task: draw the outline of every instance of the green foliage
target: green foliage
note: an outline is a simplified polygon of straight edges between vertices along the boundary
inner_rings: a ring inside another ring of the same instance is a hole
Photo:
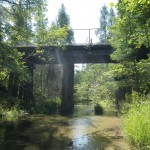
[[[32,19],[32,17],[36,14],[32,13],[38,8],[39,4],[42,5],[42,1],[44,4],[44,1],[40,0],[35,0],[27,1],[23,0],[17,1],[8,1],[2,0],[0,6],[0,36],[0,85],[6,88],[7,90],[8,86],[8,82],[9,76],[12,72],[16,76],[18,81],[18,85],[26,83],[30,78],[29,77],[29,73],[26,64],[23,60],[24,54],[20,53],[14,48],[19,45],[26,45],[30,44],[33,40]]]
[[[49,44],[47,45],[60,46],[64,46],[66,43],[66,38],[68,35],[68,31],[71,30],[67,27],[69,26],[64,26],[60,28],[56,28],[52,25],[49,29],[41,29],[36,35],[37,40],[38,38],[38,45]]]
[[[1,46],[2,46],[2,49],[0,51],[0,84],[3,86],[7,87],[8,85],[9,74],[12,72],[17,74],[15,75],[18,76],[18,81],[20,82],[24,82],[28,80],[29,78],[28,74],[28,70],[25,65],[25,62],[22,62],[22,60],[23,54],[19,52],[15,49],[11,47],[11,45],[7,46],[9,45],[5,46],[7,45],[6,44],[0,45]]]
[[[115,70],[118,81],[119,86],[125,87],[129,87],[134,90],[141,94],[150,92],[149,84],[150,86],[150,78],[149,80],[150,70],[148,69],[149,65],[149,58],[148,54],[150,49],[150,44],[149,40],[150,36],[149,32],[150,22],[149,15],[148,17],[149,12],[149,8],[150,4],[149,1],[145,1],[137,0],[138,1],[130,0],[122,0],[124,1],[119,1],[117,5],[116,6],[118,12],[118,16],[116,20],[116,22],[110,29],[110,31],[112,35],[111,39],[109,41],[115,50],[110,57],[114,60],[120,63],[121,63]],[[141,60],[144,59],[146,60]]]
[[[114,74],[114,78],[115,76],[117,80],[118,79],[117,83],[119,87],[129,87],[138,92],[142,94],[147,93],[149,92],[150,78],[149,79],[150,73],[149,67],[150,59],[149,57],[148,59],[142,60],[138,62],[139,61],[129,61],[131,62],[125,61],[123,62],[114,66],[112,66],[112,71],[110,71]]]
[[[11,109],[7,109],[0,106],[0,120],[7,121],[15,121],[21,116],[20,109],[19,111],[17,107],[12,107]]]
[[[21,99],[25,100],[24,96],[23,96],[26,90],[25,88],[27,84],[31,81],[31,72],[28,70],[27,65],[29,63],[28,58],[33,55],[43,60],[42,53],[41,49],[39,47],[42,45],[48,45],[46,44],[58,46],[66,44],[66,38],[70,30],[70,28],[66,25],[61,28],[57,29],[52,26],[48,28],[47,19],[45,16],[46,10],[47,12],[46,5],[46,0],[25,0],[13,1],[1,0],[0,3],[0,88],[5,90],[8,93]],[[25,46],[27,45],[35,45],[38,47],[37,51],[30,54],[30,56],[26,56],[25,54],[19,52],[15,47],[21,46]],[[51,60],[50,56],[47,57]],[[10,106],[12,101],[7,101],[10,102]],[[31,103],[29,102],[22,102],[25,103]]]
[[[116,67],[112,64],[96,64],[92,65],[87,65],[86,69],[79,72],[75,74],[75,99],[81,101],[86,99],[87,100],[93,100],[94,103],[96,103],[100,100],[102,100],[106,99],[110,100],[114,99],[115,95],[115,92],[117,89],[116,83],[114,79],[114,75],[113,71],[115,71],[111,68]]]
[[[113,35],[110,41],[111,45],[117,50],[113,53],[112,57],[114,60],[121,61],[128,60],[132,60],[136,59],[137,56],[136,55],[138,52],[139,48],[143,45],[147,47],[149,50],[149,35],[150,37],[149,30],[149,26],[150,22],[148,14],[149,12],[149,5],[148,1],[144,3],[143,4],[141,0],[133,1],[134,0],[128,1],[119,1],[116,7],[118,11],[118,17],[114,26],[112,26],[111,31]]]
[[[65,25],[69,25],[70,24],[70,20],[69,16],[66,12],[66,8],[65,8],[64,4],[62,4],[60,9],[59,9],[57,21],[57,26],[59,27],[63,27]]]
[[[58,98],[54,98],[56,99],[51,99],[43,101],[38,101],[35,109],[35,113],[46,114],[50,114],[58,112],[60,109],[61,100]]]
[[[96,103],[98,104],[95,104],[94,109],[96,115],[102,115],[103,113],[103,108],[100,104]]]
[[[98,29],[96,33],[99,37],[100,43],[108,43],[108,39],[112,36],[110,30],[109,32],[109,28],[113,25],[114,25],[116,16],[115,12],[112,6],[109,11],[108,9],[109,8],[105,5],[104,4],[100,10],[100,20],[99,18],[100,25],[100,29]]]
[[[33,110],[33,114],[34,112],[36,113],[49,114],[54,113],[59,111],[61,101],[59,97],[60,97],[61,93],[61,85],[62,79],[61,81],[62,74],[61,65],[51,64],[49,65],[36,65],[36,69],[34,71],[34,93],[36,104],[35,110]]]
[[[0,120],[5,121],[17,121],[18,117],[20,117],[22,115],[23,111],[24,110],[21,110],[20,104],[20,100],[11,96],[12,95],[8,95],[8,93],[4,93],[0,92]]]
[[[148,93],[148,95],[144,95],[143,93],[143,95],[139,95],[139,93],[135,91],[131,91],[133,92],[130,94],[126,94],[126,100],[123,104],[122,102],[122,106],[121,110],[122,114],[127,114],[130,109],[135,107],[140,104],[148,100],[149,100],[150,97]]]
[[[128,111],[123,117],[123,129],[127,140],[131,143],[135,145],[140,149],[149,149],[150,147],[150,111],[150,98],[148,97],[146,98],[140,97],[136,94],[132,95],[132,102],[130,102],[130,106]]]
[[[66,32],[67,30],[67,34],[66,34],[64,38],[63,36],[63,42],[61,41],[62,44],[71,44],[74,40],[74,33],[70,26],[70,19],[68,14],[67,14],[65,6],[62,4],[60,9],[59,10],[57,18],[56,17],[56,22],[52,24],[52,27],[58,30],[62,28],[63,30],[63,28],[67,29]]]
[[[36,69],[34,71],[34,77],[33,75],[34,81],[34,93],[35,99],[37,102],[42,100],[43,101],[44,101],[50,98],[60,97],[61,93],[62,79],[62,72],[61,65],[51,64],[49,65],[36,65]]]
[[[74,78],[75,82],[74,80],[75,84],[75,87],[74,85],[75,90],[74,99],[78,101],[87,100],[88,102],[89,98],[90,88],[90,83],[89,85],[90,80],[87,79],[89,79],[88,77],[88,73],[86,69],[85,70],[77,71],[75,75],[75,80]]]

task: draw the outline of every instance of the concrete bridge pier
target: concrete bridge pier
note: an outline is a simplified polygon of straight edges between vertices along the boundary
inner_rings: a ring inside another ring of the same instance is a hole
[[[64,115],[71,114],[73,112],[74,106],[73,94],[74,80],[74,63],[73,63],[70,61],[66,61],[63,65],[63,72],[62,87],[62,97],[61,110],[61,114]]]

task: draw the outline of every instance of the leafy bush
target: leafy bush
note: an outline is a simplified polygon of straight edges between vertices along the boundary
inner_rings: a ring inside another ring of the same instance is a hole
[[[149,99],[148,97],[146,101],[141,101],[144,99],[141,97],[142,100],[138,102],[136,102],[134,101],[131,105],[128,111],[123,117],[123,127],[126,138],[129,142],[138,146],[139,149],[144,148],[149,149],[150,147],[150,104]]]
[[[57,112],[59,110],[61,101],[59,98],[56,98],[52,100],[43,101],[39,101],[36,106],[35,112],[37,113],[46,114],[51,114]]]
[[[95,114],[99,115],[103,114],[103,108],[100,104],[96,104],[94,107]]]
[[[0,119],[4,121],[16,121],[20,115],[21,115],[20,110],[19,110],[15,107],[14,107],[10,109],[8,109],[0,107]]]

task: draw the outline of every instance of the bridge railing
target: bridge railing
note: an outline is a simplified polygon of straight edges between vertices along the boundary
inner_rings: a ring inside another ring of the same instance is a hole
[[[89,44],[97,44],[99,43],[99,39],[97,35],[96,34],[96,33],[99,28],[90,28],[88,29],[72,29],[74,33],[74,42],[71,44],[77,45],[75,44],[79,45],[77,44],[83,44],[81,45],[86,44],[84,45]]]

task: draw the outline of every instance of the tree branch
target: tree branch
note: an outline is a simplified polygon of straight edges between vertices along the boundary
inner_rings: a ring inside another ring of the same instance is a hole
[[[34,2],[32,3],[27,3],[19,4],[13,1],[9,0],[2,0],[2,2],[4,2],[14,5],[23,5],[36,4]]]

